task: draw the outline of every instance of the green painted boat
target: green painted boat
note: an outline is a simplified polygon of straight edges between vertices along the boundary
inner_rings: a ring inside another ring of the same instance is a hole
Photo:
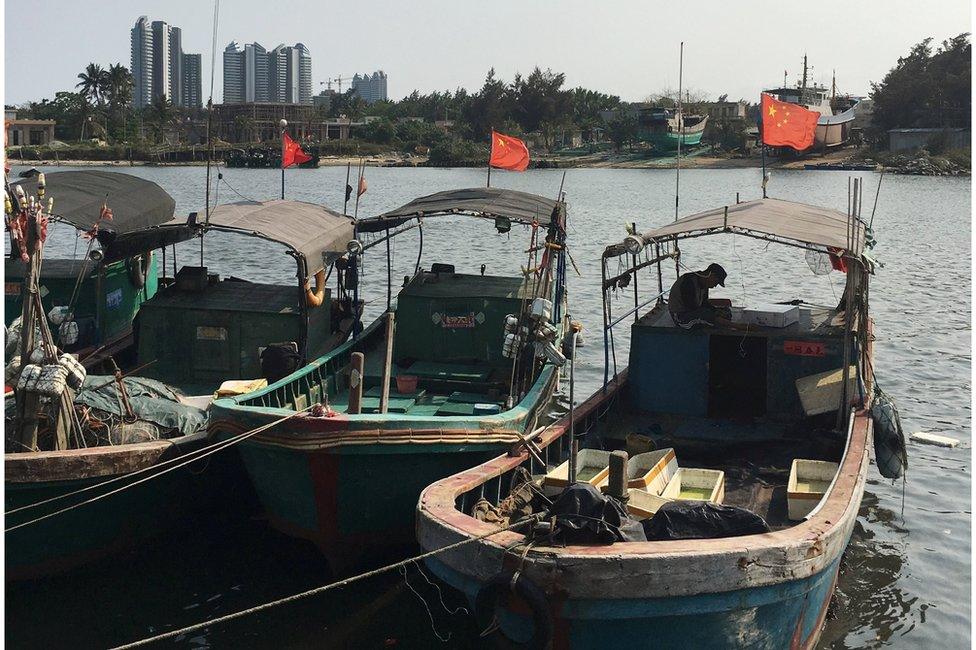
[[[388,312],[355,338],[267,388],[246,395],[213,401],[209,429],[224,440],[277,420],[288,419],[237,444],[249,476],[273,526],[284,532],[316,543],[337,573],[344,573],[385,550],[412,544],[415,506],[421,490],[435,480],[485,461],[518,443],[541,422],[557,380],[562,335],[568,325],[565,310],[565,203],[528,194],[489,187],[445,192],[417,199],[398,209],[358,223],[358,236],[366,249],[421,223],[419,217],[462,214],[492,219],[500,232],[507,232],[513,221],[531,226],[529,273],[520,278],[455,273],[453,266],[438,264],[417,271],[388,306]],[[536,355],[547,343],[533,337],[543,322],[530,317],[534,306],[549,305],[548,357]],[[506,347],[506,329],[529,332],[517,348]],[[355,353],[362,353],[365,359],[360,372]]]
[[[44,178],[47,195],[55,199],[52,221],[65,223],[86,234],[93,245],[78,258],[47,258],[40,272],[40,291],[46,314],[57,306],[71,308],[78,331],[76,340],[70,343],[62,342],[62,349],[77,355],[86,367],[95,367],[110,356],[124,357],[134,344],[133,324],[142,304],[154,296],[158,288],[158,262],[152,251],[162,245],[158,238],[145,236],[144,232],[155,232],[158,226],[173,219],[175,200],[154,182],[118,172],[82,170],[48,173]],[[22,311],[22,287],[27,266],[19,256],[10,256],[4,262],[5,308],[5,325],[9,327]],[[30,194],[37,185],[37,178],[24,178],[11,185],[13,190],[21,189]],[[110,219],[101,217],[102,205],[107,205],[113,213]]]
[[[649,105],[641,105],[631,111],[638,124],[638,140],[653,144],[656,149],[662,151],[673,151],[677,149],[680,141],[681,147],[699,146],[708,121],[708,115],[678,115],[676,109]]]
[[[223,454],[168,471],[173,465],[190,460],[210,442],[203,412],[164,414],[165,405],[192,402],[165,386],[146,392],[150,379],[126,378],[128,398],[104,399],[93,406],[92,398],[114,388],[112,377],[85,384],[73,397],[75,410],[85,427],[61,439],[44,426],[33,439],[7,435],[5,456],[6,574],[10,579],[24,579],[66,571],[100,557],[111,556],[195,515],[199,508],[254,503],[253,494],[237,455]],[[172,384],[192,393],[199,387],[208,395],[195,405],[205,410],[211,395],[225,379],[261,376],[260,348],[276,342],[291,342],[296,352],[320,354],[345,340],[352,328],[353,317],[337,318],[337,303],[350,303],[341,287],[335,302],[325,286],[325,268],[340,260],[353,233],[352,220],[312,204],[250,202],[245,205],[232,204],[213,211],[210,224],[197,224],[194,216],[155,225],[112,238],[103,233],[95,280],[80,282],[82,298],[75,303],[76,318],[84,312],[81,305],[97,305],[112,281],[124,285],[132,275],[125,272],[133,252],[189,239],[206,230],[241,231],[285,244],[299,265],[298,286],[282,286],[230,280],[214,282],[204,270],[158,283],[154,264],[144,275],[146,281],[137,326],[142,356],[139,369],[154,368]],[[89,189],[98,183],[127,186],[111,173],[107,178],[73,177],[72,183],[87,190],[79,201],[64,200],[49,180],[47,187],[63,211],[70,215],[98,214],[105,200],[118,217],[143,205],[112,193]],[[44,268],[59,269],[58,261],[41,263],[41,247],[34,249],[23,269],[40,268],[36,287],[52,285],[47,294],[59,305],[55,290],[74,286],[78,264],[61,274],[62,286],[50,282]],[[32,403],[26,391],[11,391],[6,411],[8,432],[17,429],[20,413],[32,409],[49,416],[50,408]],[[157,429],[145,439],[129,437],[133,418],[139,426],[150,421]],[[70,186],[61,178],[57,185],[70,199]],[[302,285],[309,275],[316,275],[315,289]],[[188,349],[199,366],[185,366]],[[133,412],[114,412],[122,403]],[[22,295],[31,288],[17,286]],[[136,303],[121,301],[117,308]]]

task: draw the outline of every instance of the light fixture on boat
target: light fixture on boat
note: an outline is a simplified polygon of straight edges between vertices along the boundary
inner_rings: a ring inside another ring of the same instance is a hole
[[[496,216],[494,220],[494,225],[496,229],[499,234],[503,234],[509,232],[511,229],[511,221],[508,217],[502,216]]]
[[[361,255],[364,249],[363,244],[359,240],[351,240],[347,243],[346,250],[350,256],[357,256]]]
[[[98,262],[104,260],[104,252],[100,249],[93,249],[89,254],[90,260]]]
[[[644,244],[643,239],[636,235],[628,235],[624,241],[624,245],[627,251],[633,255],[639,254],[643,250]]]

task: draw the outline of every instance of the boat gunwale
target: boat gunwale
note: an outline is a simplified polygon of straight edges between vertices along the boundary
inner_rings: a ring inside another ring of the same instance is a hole
[[[510,409],[497,414],[482,415],[430,416],[411,416],[397,413],[343,414],[328,418],[298,416],[244,441],[240,444],[257,444],[309,451],[347,445],[444,444],[511,444],[517,442],[524,428],[517,425],[528,420],[547,403],[540,396],[554,387],[558,371],[552,364],[546,363],[534,384],[521,401]],[[275,416],[281,414],[295,414],[292,410],[274,407],[254,407],[239,405],[235,407],[224,406],[227,412],[223,417],[211,418],[208,430],[222,434],[242,433],[248,430],[251,423],[244,425],[232,416],[243,411],[252,416]],[[375,423],[380,426],[353,430],[348,426],[354,423]],[[471,427],[451,427],[462,423],[471,423]]]
[[[103,446],[53,451],[17,452],[4,454],[4,483],[9,484],[32,484],[40,482],[61,482],[126,474],[155,465],[171,450],[188,441],[203,441],[209,437],[205,429],[171,439],[165,439],[121,445]]]
[[[872,427],[869,411],[862,409],[853,412],[849,421],[850,447],[841,462],[837,481],[814,516],[787,529],[731,538],[616,543],[611,545],[573,545],[562,547],[533,546],[526,555],[526,570],[546,583],[554,582],[577,598],[623,597],[621,587],[606,587],[607,580],[624,582],[635,578],[643,591],[627,597],[658,597],[727,591],[786,582],[816,574],[843,552],[858,512],[869,459],[868,448]],[[516,456],[500,456],[477,467],[433,483],[422,492],[417,509],[417,534],[425,551],[493,531],[497,527],[478,520],[457,509],[457,498],[529,460],[529,454],[523,450]],[[472,578],[479,564],[492,561],[499,570],[510,547],[523,545],[526,537],[514,531],[506,531],[475,542],[480,546],[476,563],[465,562],[460,550],[441,555],[439,561]],[[589,417],[609,398],[599,391],[576,409],[578,419]],[[568,425],[568,415],[542,434],[536,442],[542,448],[563,435]],[[672,580],[664,582],[646,580],[646,576],[662,573],[653,563],[665,562]],[[622,387],[625,373],[621,373],[610,383],[614,392]],[[591,581],[593,570],[604,577]],[[565,588],[570,582],[575,586],[571,591]]]

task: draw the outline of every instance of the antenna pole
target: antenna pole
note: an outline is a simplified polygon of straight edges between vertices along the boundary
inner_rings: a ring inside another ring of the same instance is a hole
[[[683,132],[682,97],[683,51],[683,40],[680,44],[679,57],[679,82],[677,112],[677,120],[678,138],[676,164],[676,184],[675,207],[675,221],[678,221],[679,205],[680,171],[681,143],[683,136]]]
[[[217,29],[219,12],[219,0],[214,0],[214,7],[211,68],[210,93],[207,105],[208,110],[206,135],[207,143],[207,162],[206,175],[205,208],[205,227],[209,225],[211,210],[209,198],[210,198],[212,148],[211,127],[212,123],[213,105],[212,99],[213,95],[215,68]],[[203,235],[201,232],[201,252],[203,245],[202,239]]]

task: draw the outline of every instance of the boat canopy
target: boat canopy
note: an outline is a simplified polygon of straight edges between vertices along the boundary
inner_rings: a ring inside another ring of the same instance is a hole
[[[140,248],[132,247],[127,240],[137,233],[140,240],[146,240],[145,231],[170,221],[174,216],[175,200],[155,182],[124,173],[96,170],[57,171],[45,174],[46,195],[54,199],[54,219],[70,224],[82,231],[90,231],[98,221],[97,239],[109,261],[126,257],[157,247],[150,241]],[[21,185],[28,195],[36,193],[36,177],[17,180],[13,185]],[[107,205],[113,213],[112,219],[99,222],[102,205]]]
[[[564,209],[563,204],[554,200],[528,193],[500,188],[469,188],[444,191],[418,198],[400,207],[377,216],[360,220],[357,225],[358,232],[376,232],[396,227],[414,218],[422,218],[434,216],[465,215],[488,218],[504,217],[516,222],[530,225],[534,223],[548,227],[557,208]]]
[[[725,232],[740,234],[817,250],[827,247],[860,255],[864,249],[866,226],[860,219],[854,219],[852,229],[848,216],[837,210],[777,199],[766,198],[709,210],[682,218],[672,223],[644,233],[640,236],[644,244],[663,243],[673,240]],[[614,257],[631,252],[624,241],[607,247],[603,257]]]
[[[286,245],[296,257],[305,262],[307,273],[313,273],[324,266],[323,258],[331,256],[337,257],[344,253],[347,245],[354,235],[352,218],[334,212],[323,206],[305,202],[286,200],[273,200],[264,202],[244,201],[219,205],[211,212],[207,229],[239,233],[263,238]]]

